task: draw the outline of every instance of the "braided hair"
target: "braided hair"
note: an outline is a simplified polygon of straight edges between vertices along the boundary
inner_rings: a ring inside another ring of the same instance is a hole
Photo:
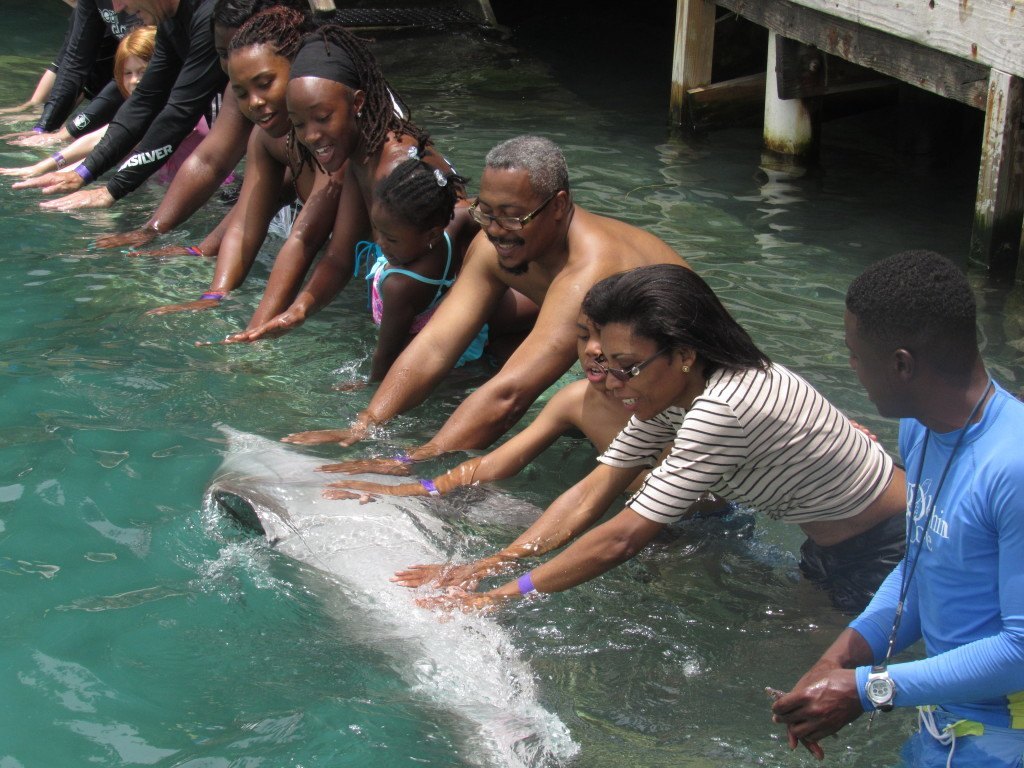
[[[281,5],[275,5],[254,15],[240,27],[230,42],[228,49],[231,52],[258,45],[271,45],[278,55],[290,60],[294,58],[302,43],[303,37],[312,25],[308,15]]]
[[[366,154],[371,155],[380,150],[392,132],[396,137],[407,135],[416,137],[420,151],[426,146],[427,136],[411,121],[409,109],[391,87],[365,43],[339,24],[327,23],[305,37],[301,47],[319,42],[336,46],[342,49],[350,58],[365,97],[359,128]],[[318,165],[316,158],[299,142],[299,149],[303,165],[307,162]]]
[[[461,198],[466,180],[450,168],[447,173],[419,158],[410,158],[397,166],[375,189],[375,198],[395,215],[413,227],[424,230],[437,226],[444,227],[453,219],[456,202]]]
[[[283,6],[303,14],[308,19],[310,8],[308,0],[217,0],[211,18],[211,24],[230,29],[238,29],[253,16],[275,6]]]

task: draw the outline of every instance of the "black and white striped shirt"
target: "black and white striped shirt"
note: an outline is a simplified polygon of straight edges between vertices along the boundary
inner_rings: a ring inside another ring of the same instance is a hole
[[[627,505],[651,521],[669,523],[677,520],[700,495],[709,491],[789,523],[844,519],[860,513],[884,490],[893,473],[893,460],[880,446],[850,424],[849,420],[803,379],[781,365],[773,364],[767,369],[717,370],[688,410],[672,406],[646,422],[633,417],[598,460],[612,467],[654,466],[666,446],[673,448]]]

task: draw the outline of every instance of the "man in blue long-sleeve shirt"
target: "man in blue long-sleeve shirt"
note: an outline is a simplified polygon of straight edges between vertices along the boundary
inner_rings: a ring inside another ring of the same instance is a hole
[[[775,721],[787,723],[791,747],[800,739],[812,743],[836,731],[866,711],[918,706],[920,729],[905,745],[902,756],[905,766],[1020,766],[1024,748],[1024,453],[1019,445],[1024,431],[1024,405],[991,379],[978,351],[974,300],[967,279],[952,263],[934,253],[905,252],[872,266],[852,284],[847,296],[846,339],[852,366],[882,416],[901,416],[899,445],[907,469],[908,535],[906,555],[869,604],[793,689],[774,704]],[[927,657],[917,661],[889,664],[889,657],[923,638]]]

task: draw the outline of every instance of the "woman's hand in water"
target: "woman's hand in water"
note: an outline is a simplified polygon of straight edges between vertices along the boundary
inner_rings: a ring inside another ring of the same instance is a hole
[[[442,594],[434,596],[418,598],[414,601],[419,607],[429,610],[440,610],[449,612],[457,610],[467,613],[486,612],[494,609],[509,599],[509,598],[491,592],[479,593],[454,587],[448,589]]]
[[[40,166],[40,164],[30,166],[7,168],[0,168],[0,175],[9,176],[15,176],[24,179],[29,179],[40,175],[45,172]]]
[[[441,587],[457,587],[467,590],[475,590],[481,579],[507,571],[514,563],[497,556],[493,556],[465,564],[434,564],[414,565],[402,571],[397,572],[390,580],[402,586],[414,588],[429,584]]]
[[[101,237],[95,241],[94,245],[98,248],[122,248],[126,247],[136,249],[151,242],[159,233],[151,227],[135,230],[125,233],[114,234]]]
[[[126,256],[133,257],[155,257],[159,258],[200,255],[216,255],[214,254],[197,254],[194,247],[174,245],[155,249],[137,250],[130,251]]]
[[[411,472],[411,462],[395,458],[379,458],[375,459],[362,459],[322,465],[316,469],[320,472],[352,474],[374,473],[396,476],[409,476]],[[314,435],[318,433],[299,433],[299,435]],[[285,438],[286,442],[299,442]],[[328,430],[324,432],[340,432]],[[296,437],[292,434],[289,438]]]
[[[333,489],[325,489],[323,495],[325,498],[333,500],[358,500],[361,505],[374,502],[376,499],[368,493],[358,493],[338,488]]]
[[[12,144],[16,144],[23,139],[40,135],[42,135],[32,130],[27,130],[23,131],[19,131],[2,135],[0,135],[0,141],[5,141]]]
[[[268,338],[280,336],[302,325],[306,318],[304,313],[292,308],[257,326],[227,336],[221,344],[249,343]]]
[[[418,483],[411,483],[392,485],[366,481],[351,480],[332,483],[328,484],[323,493],[324,497],[330,499],[345,499],[358,498],[362,501],[364,497],[369,498],[370,495],[402,496],[427,495],[426,489]],[[353,492],[346,495],[341,495],[346,492]]]
[[[116,202],[105,186],[81,191],[56,199],[40,203],[40,207],[50,210],[65,211],[84,209],[110,208]],[[42,192],[47,193],[46,188]]]
[[[43,194],[70,193],[81,189],[85,182],[83,178],[74,170],[64,170],[48,173],[36,178],[15,183],[11,188],[18,189],[40,188]]]
[[[35,147],[49,147],[59,144],[63,140],[61,136],[56,133],[38,133],[32,132],[30,135],[8,142],[14,146],[34,148]]]
[[[219,306],[221,302],[219,299],[200,299],[189,302],[161,306],[147,311],[145,315],[160,315],[184,312],[196,312],[215,308]]]

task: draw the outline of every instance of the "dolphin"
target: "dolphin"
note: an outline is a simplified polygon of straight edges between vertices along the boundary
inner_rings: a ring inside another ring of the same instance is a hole
[[[207,491],[206,504],[264,535],[271,548],[326,573],[341,595],[360,616],[359,636],[379,651],[392,656],[394,665],[415,694],[468,723],[466,753],[482,765],[515,768],[538,768],[563,765],[579,751],[564,723],[540,703],[537,681],[506,630],[486,614],[458,614],[444,617],[416,605],[417,591],[390,583],[390,576],[409,564],[444,561],[451,557],[451,527],[438,515],[439,500],[428,497],[383,497],[370,504],[322,498],[326,477],[314,470],[324,461],[284,444],[222,426],[228,450]],[[489,492],[472,514],[513,523],[538,516],[540,510],[502,494]],[[363,479],[392,484],[405,479],[377,475],[359,475]]]

